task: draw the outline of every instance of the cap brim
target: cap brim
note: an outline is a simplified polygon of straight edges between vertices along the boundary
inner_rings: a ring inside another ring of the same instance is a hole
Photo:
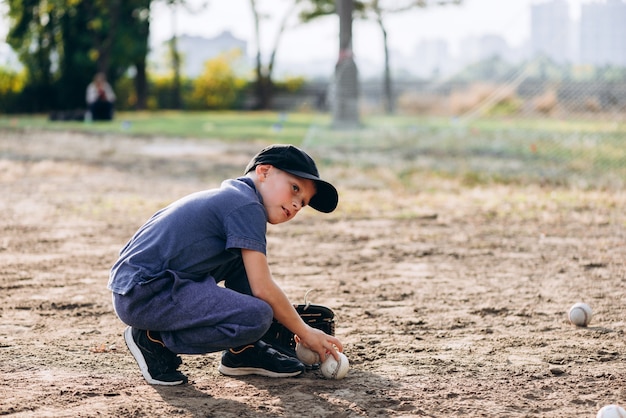
[[[316,184],[316,193],[309,202],[309,206],[316,210],[325,213],[330,213],[336,209],[338,202],[338,193],[335,187],[331,184],[311,174],[299,171],[282,169],[282,170],[299,177],[313,180]]]

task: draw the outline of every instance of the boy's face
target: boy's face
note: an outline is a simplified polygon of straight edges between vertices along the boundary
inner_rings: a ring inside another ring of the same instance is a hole
[[[258,179],[258,189],[263,199],[263,203],[268,215],[268,222],[271,224],[277,224],[289,221],[305,206],[307,205],[316,192],[315,184],[313,180],[298,177],[269,165],[260,165],[256,167],[256,172]]]

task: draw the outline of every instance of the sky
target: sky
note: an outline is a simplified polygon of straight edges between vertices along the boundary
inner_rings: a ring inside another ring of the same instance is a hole
[[[522,45],[529,37],[530,15],[530,5],[546,0],[464,0],[461,6],[447,6],[418,9],[389,16],[385,19],[390,49],[401,56],[412,56],[420,40],[446,39],[453,55],[458,51],[460,39],[496,34],[502,36],[513,48]],[[187,0],[191,10],[180,8],[173,10],[160,1],[153,1],[151,17],[151,44],[155,45],[169,39],[173,33],[209,37],[214,37],[227,30],[235,36],[248,42],[249,53],[254,54],[254,26],[249,0]],[[277,62],[303,62],[315,60],[337,60],[339,21],[337,16],[328,16],[308,24],[293,25],[283,34],[278,50]],[[381,31],[373,21],[356,21],[353,25],[353,51],[357,59],[380,63],[383,59],[383,46]],[[277,28],[291,1],[287,0],[257,0],[258,8],[266,17],[261,22],[261,51],[266,61],[276,40]],[[8,27],[4,14],[4,2],[0,2],[0,41],[4,40]],[[575,19],[581,3],[599,0],[567,0],[570,5],[570,11]],[[208,3],[208,7],[202,8],[201,3]]]
[[[405,56],[412,56],[420,40],[443,39],[448,41],[452,54],[457,53],[460,39],[494,34],[501,35],[513,47],[521,46],[529,38],[530,16],[530,5],[546,0],[464,0],[463,5],[433,7],[429,9],[419,9],[388,16],[385,21],[387,28],[389,46],[395,51]],[[254,26],[249,0],[211,0],[206,8],[197,7],[204,1],[190,0],[194,10],[189,11],[179,8],[174,12],[163,4],[155,4],[152,9],[151,36],[153,43],[162,42],[171,37],[175,29],[179,35],[185,34],[212,37],[227,29],[237,37],[248,41],[249,52],[254,54]],[[339,21],[337,16],[329,16],[312,23],[292,27],[284,33],[278,51],[278,60],[297,61],[334,58],[338,52]],[[377,62],[383,62],[383,45],[381,31],[374,21],[354,21],[353,26],[353,49],[355,56]],[[257,0],[258,9],[269,16],[261,21],[261,53],[268,56],[274,44],[279,23],[291,2],[286,0]],[[570,4],[570,11],[575,19],[581,3],[595,0],[567,0]]]

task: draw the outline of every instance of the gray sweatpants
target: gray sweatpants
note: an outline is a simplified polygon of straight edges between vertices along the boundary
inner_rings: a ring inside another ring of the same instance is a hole
[[[125,295],[113,293],[113,303],[115,311],[122,322],[135,328],[159,331],[164,343],[168,349],[179,354],[201,354],[219,351],[253,342],[259,340],[270,327],[274,313],[269,304],[252,296],[243,265],[240,258],[238,262],[227,266],[200,281],[194,280],[182,273],[171,271],[164,277],[138,284]],[[217,285],[221,280],[225,280],[225,288]]]

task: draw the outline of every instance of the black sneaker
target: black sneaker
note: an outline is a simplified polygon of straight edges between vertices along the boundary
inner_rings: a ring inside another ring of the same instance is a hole
[[[226,351],[222,355],[221,363],[218,369],[220,373],[230,376],[238,376],[255,374],[270,377],[290,377],[298,375],[305,371],[305,366],[297,359],[280,353],[269,345],[260,340],[255,343]]]
[[[167,349],[156,332],[136,329],[128,326],[124,333],[125,340],[128,347],[138,364],[143,376],[148,383],[154,385],[176,385],[187,383],[188,378],[176,369],[182,364],[181,358],[174,353]]]

